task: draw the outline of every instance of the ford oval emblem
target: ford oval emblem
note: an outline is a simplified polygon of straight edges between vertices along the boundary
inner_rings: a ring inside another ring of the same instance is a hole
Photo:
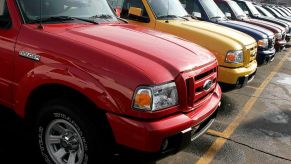
[[[203,90],[205,91],[208,91],[211,87],[213,83],[212,80],[209,80],[205,81],[205,82],[203,86]]]

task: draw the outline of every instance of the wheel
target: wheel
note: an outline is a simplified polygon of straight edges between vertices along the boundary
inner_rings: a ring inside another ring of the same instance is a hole
[[[110,158],[110,145],[112,145],[108,131],[104,129],[105,125],[104,120],[102,121],[95,120],[88,114],[77,105],[65,100],[57,100],[46,104],[40,111],[37,117],[34,130],[34,137],[37,142],[37,144],[42,160],[48,164],[82,164],[103,163]]]

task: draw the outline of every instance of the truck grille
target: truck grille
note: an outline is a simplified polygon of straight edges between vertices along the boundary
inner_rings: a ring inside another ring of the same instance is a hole
[[[256,48],[258,47],[253,47],[249,49],[250,53],[251,58],[252,57],[255,57],[256,55]]]
[[[195,71],[200,73],[194,77],[190,78],[186,80],[187,84],[188,94],[188,106],[195,108],[196,108],[202,105],[210,96],[213,92],[217,83],[217,67],[211,67],[207,69],[202,71],[200,70]]]
[[[253,61],[256,60],[257,50],[257,46],[251,45],[253,46],[247,47],[247,48],[246,52],[245,52],[247,56],[245,56],[248,64]]]
[[[285,31],[282,35],[282,40],[285,40],[286,39],[286,35]]]
[[[270,49],[274,47],[275,45],[275,38],[273,37],[274,38],[269,38],[269,42],[268,47]]]

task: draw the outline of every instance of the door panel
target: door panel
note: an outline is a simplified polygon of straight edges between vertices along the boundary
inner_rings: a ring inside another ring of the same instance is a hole
[[[5,0],[0,0],[0,101],[6,105],[7,104],[11,104],[12,102],[12,81],[14,70],[13,72],[14,67],[13,63],[14,57],[14,49],[17,36],[17,29],[13,27],[13,25]]]

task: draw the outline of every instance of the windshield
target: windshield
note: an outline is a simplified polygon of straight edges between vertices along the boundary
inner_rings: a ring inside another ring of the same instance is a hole
[[[261,16],[261,14],[259,12],[251,2],[246,2],[247,5],[251,12],[254,16]]]
[[[276,10],[279,12],[280,12],[281,15],[286,16],[288,16],[279,8],[273,8]]]
[[[290,16],[291,14],[290,10],[288,8],[284,7],[283,8],[284,10],[287,14],[288,15]]]
[[[273,9],[276,10],[279,14],[280,12],[280,16],[281,14],[284,18],[286,16],[282,11],[276,8]]]
[[[256,6],[258,9],[268,17],[275,18],[272,14],[262,7],[260,6]]]
[[[114,13],[108,4],[107,0],[17,0],[20,7],[21,12],[26,22],[30,23],[31,22],[35,22],[41,18],[44,20],[53,17],[71,17],[96,20],[96,22],[113,21],[118,21]],[[41,11],[42,18],[40,16],[40,4],[42,4]]]
[[[210,19],[225,19],[223,20],[227,19],[223,12],[220,9],[213,0],[201,0],[200,2],[206,13]]]
[[[235,15],[242,18],[247,17],[247,15],[245,13],[236,2],[232,1],[229,1],[228,3],[230,7],[233,11]]]
[[[281,17],[282,15],[272,8],[268,7],[267,8],[274,13],[277,17]]]
[[[183,17],[188,15],[187,11],[185,10],[179,0],[148,0],[148,2],[150,5],[154,13],[158,19],[163,19],[167,17],[168,18]],[[171,16],[173,17],[170,17]]]
[[[289,11],[285,8],[281,7],[280,8],[288,17],[290,15]]]

